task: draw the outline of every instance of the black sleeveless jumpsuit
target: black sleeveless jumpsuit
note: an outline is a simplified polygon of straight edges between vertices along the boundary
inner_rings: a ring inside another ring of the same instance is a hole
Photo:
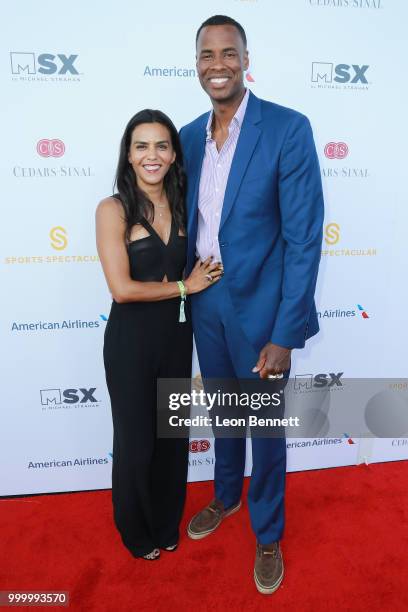
[[[179,529],[185,498],[188,462],[188,439],[168,439],[156,437],[156,378],[191,378],[192,342],[191,318],[186,300],[186,322],[179,322],[180,297],[162,301],[119,303],[113,301],[105,333],[104,360],[107,384],[111,402],[113,429],[112,497],[115,523],[125,545],[134,556],[143,556],[157,547],[170,546],[178,542]],[[179,231],[173,219],[167,246],[147,221],[142,219],[141,223],[151,235],[128,244],[128,251],[132,280],[161,282],[166,274],[168,281],[181,280],[186,261],[186,238],[178,235]]]

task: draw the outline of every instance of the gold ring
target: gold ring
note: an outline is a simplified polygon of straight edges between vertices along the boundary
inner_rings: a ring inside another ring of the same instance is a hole
[[[213,276],[212,278],[211,274],[206,274],[205,276],[209,282],[212,282],[213,280]]]
[[[280,374],[270,374],[266,377],[269,379],[282,379],[283,377],[283,373],[278,373]]]

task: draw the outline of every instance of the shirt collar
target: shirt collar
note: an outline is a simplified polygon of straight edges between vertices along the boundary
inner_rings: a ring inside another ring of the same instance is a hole
[[[234,122],[240,130],[241,129],[247,106],[249,97],[249,89],[247,88],[244,96],[238,108],[231,121],[230,126]],[[213,119],[214,111],[212,110],[209,116],[206,127],[207,140],[212,140],[212,135],[211,128]]]

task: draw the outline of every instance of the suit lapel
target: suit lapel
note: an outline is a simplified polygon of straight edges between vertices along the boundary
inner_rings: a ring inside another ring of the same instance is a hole
[[[208,113],[199,125],[189,144],[189,153],[187,153],[188,163],[188,181],[189,185],[187,203],[187,222],[188,250],[187,265],[186,270],[189,274],[194,264],[197,234],[198,216],[198,201],[201,170],[205,152],[206,134],[205,128],[208,118]]]
[[[205,152],[206,136],[205,127],[208,115],[202,125],[198,128],[192,144],[192,154],[189,163],[189,168],[188,179],[191,183],[191,189],[189,189],[188,214],[188,232],[189,234],[196,224],[197,219],[199,187],[202,165]]]
[[[220,230],[231,211],[233,205],[235,201],[246,170],[261,133],[261,130],[256,125],[260,120],[260,100],[250,92],[248,103],[230,170],[225,193],[220,224]]]

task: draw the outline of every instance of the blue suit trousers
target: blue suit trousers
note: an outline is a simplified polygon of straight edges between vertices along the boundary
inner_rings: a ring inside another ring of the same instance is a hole
[[[191,296],[192,315],[194,334],[201,373],[204,380],[208,378],[241,379],[259,378],[259,374],[251,373],[259,357],[245,335],[238,321],[231,299],[226,278],[224,277],[213,285],[200,293]],[[282,438],[267,438],[253,437],[252,442],[252,472],[248,495],[248,503],[252,528],[260,544],[269,544],[282,538],[284,526],[284,500],[286,465],[286,440]],[[215,497],[223,502],[226,509],[234,505],[241,499],[245,466],[246,448],[246,438],[225,438],[215,437]]]

